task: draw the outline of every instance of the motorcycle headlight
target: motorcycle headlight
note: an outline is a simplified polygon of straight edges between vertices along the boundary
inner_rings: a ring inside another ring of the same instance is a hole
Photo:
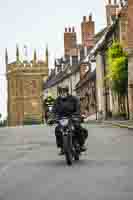
[[[71,128],[73,132],[75,129],[75,128],[72,124]]]
[[[62,119],[59,121],[62,126],[67,126],[69,121],[68,119]]]

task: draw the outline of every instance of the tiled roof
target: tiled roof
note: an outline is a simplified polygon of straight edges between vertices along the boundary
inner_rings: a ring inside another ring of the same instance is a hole
[[[107,29],[107,27],[105,27],[105,28],[98,32],[95,36],[95,44],[98,42]]]
[[[54,76],[50,79],[44,83],[44,89],[49,88],[59,83],[64,79],[70,76],[71,74],[72,73],[68,74],[67,71],[67,69],[71,66],[68,65],[65,70],[60,72],[56,75]]]

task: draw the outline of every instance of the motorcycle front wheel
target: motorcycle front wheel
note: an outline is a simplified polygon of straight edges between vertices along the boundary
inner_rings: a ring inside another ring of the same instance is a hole
[[[72,150],[71,145],[71,140],[69,135],[65,135],[67,136],[63,136],[63,142],[64,150],[66,161],[69,166],[72,165],[73,157],[72,152],[71,148]]]

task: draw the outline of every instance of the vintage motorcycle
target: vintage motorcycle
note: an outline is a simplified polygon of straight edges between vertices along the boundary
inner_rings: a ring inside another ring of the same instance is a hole
[[[63,143],[63,149],[66,161],[66,162],[69,166],[72,165],[73,161],[73,160],[78,161],[81,154],[80,146],[78,140],[76,133],[76,132],[73,121],[78,120],[80,119],[75,117],[76,116],[72,116],[70,117],[65,117],[57,119],[56,122],[59,124],[60,130],[62,133],[63,141],[62,139]]]

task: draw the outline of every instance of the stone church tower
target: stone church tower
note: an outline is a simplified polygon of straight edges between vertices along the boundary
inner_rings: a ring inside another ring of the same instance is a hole
[[[8,125],[11,126],[23,125],[24,121],[33,120],[38,122],[42,122],[43,116],[42,96],[43,86],[43,81],[47,79],[48,75],[48,49],[46,49],[46,53],[44,60],[37,60],[36,50],[34,53],[33,60],[29,62],[26,60],[22,62],[20,59],[19,50],[17,46],[16,51],[16,61],[11,63],[8,63],[8,57],[7,48],[5,54],[6,68],[8,92],[8,100],[7,104],[8,116]]]

